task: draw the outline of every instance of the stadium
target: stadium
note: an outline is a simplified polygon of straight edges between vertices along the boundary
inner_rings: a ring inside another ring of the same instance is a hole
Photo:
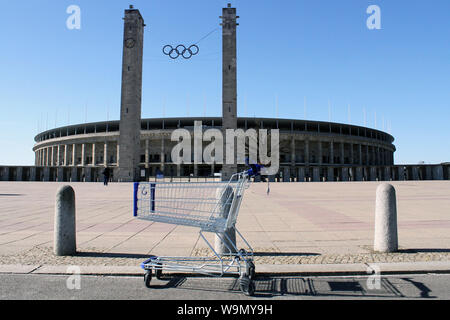
[[[237,118],[237,128],[245,130],[251,128],[270,129],[279,129],[280,139],[279,145],[280,159],[280,171],[274,178],[283,181],[307,181],[390,180],[392,176],[386,177],[386,168],[394,165],[394,138],[387,133],[369,128],[345,124],[326,122],[286,119],[248,118]],[[65,180],[77,181],[86,177],[85,170],[73,170],[68,168],[89,168],[90,174],[89,180],[95,180],[104,167],[117,167],[120,162],[119,151],[119,121],[108,121],[67,126],[42,132],[35,137],[35,167],[52,167],[54,172],[59,168],[65,168]],[[193,135],[194,121],[201,121],[204,130],[212,128],[222,129],[222,117],[204,117],[202,118],[184,118],[142,119],[140,139],[140,173],[143,180],[162,174],[167,177],[210,177],[220,175],[222,164],[173,164],[170,153],[178,141],[171,141],[171,133],[176,129],[183,128],[189,130]]]

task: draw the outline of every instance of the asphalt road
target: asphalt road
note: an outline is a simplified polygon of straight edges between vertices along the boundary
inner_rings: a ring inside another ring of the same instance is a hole
[[[239,290],[239,281],[234,278],[170,277],[159,280],[154,277],[151,283],[152,288],[145,288],[143,277],[129,276],[29,275],[9,274],[1,274],[0,279],[0,300],[114,300],[263,300],[267,302],[282,299],[296,300],[311,299],[325,299],[329,300],[354,299],[450,299],[450,274],[402,275],[314,277],[285,276],[259,277],[255,279],[256,289],[255,296],[251,297],[246,296]]]

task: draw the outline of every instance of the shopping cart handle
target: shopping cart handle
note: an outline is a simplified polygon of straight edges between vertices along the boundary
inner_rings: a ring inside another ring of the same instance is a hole
[[[250,169],[248,170],[247,171],[248,176],[255,176],[260,175],[261,168],[263,168],[263,166],[258,164],[250,164]]]

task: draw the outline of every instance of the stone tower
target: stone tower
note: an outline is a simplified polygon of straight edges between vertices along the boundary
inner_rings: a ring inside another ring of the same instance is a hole
[[[118,181],[125,182],[137,181],[139,178],[140,146],[141,114],[142,78],[143,55],[144,21],[139,11],[131,6],[128,10],[125,10],[124,25],[124,36],[123,51],[122,74],[121,101],[119,148],[118,167]]]
[[[236,144],[232,141],[226,141],[226,129],[237,129],[237,92],[236,35],[236,31],[237,23],[236,8],[231,8],[231,4],[228,4],[227,8],[223,8],[221,17],[222,21],[222,55],[223,59],[222,64],[222,131],[224,139],[224,148],[223,152],[224,160],[222,167],[222,181],[228,181],[233,174],[237,172],[236,153]],[[228,249],[236,246],[236,229],[232,227],[224,232],[230,240],[225,237],[215,236],[215,250],[220,254],[225,254],[235,251]],[[226,151],[228,143],[233,143],[234,149],[234,159],[228,159]]]
[[[231,4],[228,4],[227,8],[223,8],[221,19],[222,33],[222,73],[223,77],[222,84],[222,126],[224,141],[224,162],[222,172],[222,180],[229,180],[232,174],[237,173],[236,154],[236,146],[234,149],[234,159],[227,159],[226,154],[226,146],[228,142],[226,140],[226,129],[237,129],[237,65],[236,28],[238,24],[235,19],[239,18],[236,14],[236,8],[231,8]],[[231,165],[225,162],[233,160]]]

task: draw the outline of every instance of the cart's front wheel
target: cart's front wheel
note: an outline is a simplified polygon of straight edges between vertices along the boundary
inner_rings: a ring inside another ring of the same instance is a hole
[[[255,285],[253,281],[247,276],[242,276],[240,280],[240,288],[243,293],[248,296],[253,296],[255,291]]]
[[[152,272],[151,270],[147,270],[145,274],[144,275],[144,282],[146,287],[149,288],[150,288],[150,284],[152,277]]]

